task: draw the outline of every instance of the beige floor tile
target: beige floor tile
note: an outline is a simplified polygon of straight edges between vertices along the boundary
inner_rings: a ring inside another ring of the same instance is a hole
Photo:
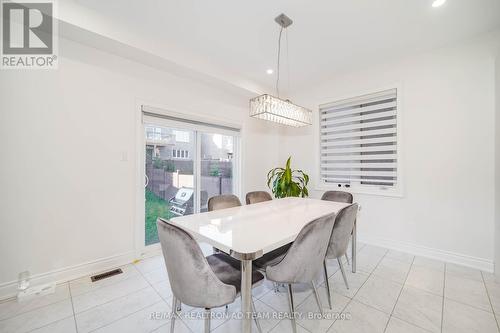
[[[149,287],[125,296],[76,314],[76,319],[78,331],[80,333],[86,333],[111,323],[134,313],[160,301],[162,299],[153,288]]]
[[[168,327],[167,323],[170,321],[167,316],[170,312],[170,307],[163,301],[159,302],[142,310],[116,321],[115,321],[108,325],[100,328],[94,331],[96,333],[114,333],[118,332],[123,333],[145,333],[150,332],[162,326]]]
[[[444,271],[435,270],[427,267],[421,266],[417,266],[413,265],[409,273],[405,284],[412,287],[416,288],[438,295],[443,296],[444,280]]]
[[[149,286],[146,280],[142,276],[138,275],[116,283],[73,297],[73,304],[75,313],[79,313],[95,306],[97,306],[127,295],[134,292],[145,288]]]
[[[407,253],[399,251],[393,250],[389,250],[386,255],[385,257],[390,259],[402,261],[408,263],[412,263],[415,257],[414,255]]]
[[[291,320],[287,319],[283,319],[270,331],[273,333],[288,333],[292,332],[292,325]],[[310,333],[304,328],[299,324],[297,324],[297,333]]]
[[[390,317],[392,318],[390,319],[386,330],[385,333],[425,333],[430,332],[419,327],[394,317]]]
[[[75,333],[77,332],[75,322],[75,320],[73,316],[71,316],[66,318],[49,324],[43,327],[42,327],[29,332],[31,333]]]
[[[283,288],[280,288],[280,292],[276,292],[272,291],[263,296],[260,300],[272,308],[278,311],[289,312],[289,306],[287,289]],[[312,286],[309,284],[294,284],[293,287],[293,296],[296,309],[308,296],[312,294]]]
[[[427,268],[444,272],[445,267],[445,263],[441,261],[429,258],[416,256],[413,262],[413,265],[416,266],[426,267]]]
[[[473,332],[482,333],[497,333],[498,329],[494,314],[466,305],[447,299],[444,302],[443,325],[443,333],[475,333]]]
[[[345,319],[337,319],[327,332],[334,333],[343,333],[350,332],[348,333],[367,332],[374,333],[383,332],[389,319],[388,315],[380,311],[373,308],[352,300],[343,312],[349,316]]]
[[[325,286],[318,288],[318,292],[323,309],[323,316],[320,312],[314,294],[309,296],[296,310],[301,316],[298,322],[305,328],[311,332],[326,332],[338,317],[338,316],[350,301],[350,299],[342,295],[336,293],[332,291],[332,309],[329,308],[328,299]]]
[[[377,267],[373,272],[374,275],[382,277],[398,283],[403,284],[405,281],[410,270],[411,263],[404,261],[393,259],[386,257],[384,257]]]
[[[400,319],[433,332],[440,332],[441,328],[442,308],[442,297],[414,288],[408,287],[404,287],[393,312],[393,316]]]
[[[368,278],[369,275],[363,272],[359,271],[356,273],[352,273],[349,269],[346,274],[349,286],[349,289],[346,288],[341,272],[339,271],[329,278],[330,286],[331,290],[350,298],[352,298],[356,294],[359,289],[365,282]]]
[[[446,274],[445,289],[445,297],[465,304],[479,308],[486,311],[492,312],[492,308],[486,290],[485,284],[481,281],[472,280],[467,278],[461,278],[453,275]]]
[[[403,285],[374,275],[372,275],[361,288],[355,296],[354,299],[362,303],[373,307],[390,315],[395,305]]]
[[[483,277],[482,279],[481,271],[479,270],[467,267],[449,263],[447,263],[446,266],[446,273],[447,275],[451,275],[463,278],[466,278],[478,281],[483,282]]]
[[[70,298],[62,301],[45,306],[31,311],[25,312],[14,317],[0,321],[0,332],[18,332],[16,333],[27,332],[45,326],[54,322],[59,321],[73,315],[73,311]]]

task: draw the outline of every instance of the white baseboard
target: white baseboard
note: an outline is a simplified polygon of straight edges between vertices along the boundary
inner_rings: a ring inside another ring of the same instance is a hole
[[[374,237],[366,237],[358,236],[358,241],[368,244],[408,253],[420,256],[443,261],[477,269],[487,272],[494,273],[494,262],[491,260],[475,257],[438,249],[426,247],[421,245],[393,240]]]
[[[30,279],[30,285],[34,286],[53,282],[62,283],[88,275],[103,271],[130,263],[137,257],[135,251],[130,251],[124,253],[83,263],[39,274],[33,275]],[[17,292],[17,281],[12,281],[0,284],[0,300],[2,300],[16,296]]]

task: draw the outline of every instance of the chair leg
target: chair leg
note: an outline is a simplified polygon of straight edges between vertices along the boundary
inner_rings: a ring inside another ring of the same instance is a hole
[[[210,319],[211,313],[209,308],[205,309],[204,327],[204,331],[205,333],[209,333],[210,331],[210,324],[211,317]]]
[[[177,307],[177,300],[175,296],[173,296],[172,299],[172,306],[171,321],[171,325],[170,332],[172,333],[174,332],[175,320],[177,315],[176,311]]]
[[[290,284],[288,284],[288,289],[289,303],[291,315],[292,325],[293,333],[296,333],[297,331],[295,316],[295,309],[294,305],[293,296],[292,285]]]
[[[330,289],[328,275],[326,259],[325,259],[323,263],[324,268],[325,284],[325,285],[327,292],[328,301],[330,310],[332,310],[332,301]]]
[[[323,306],[322,306],[320,298],[315,284],[314,281],[311,281],[311,282],[315,296],[317,304],[319,308],[320,312],[322,315],[322,317],[324,317]]]
[[[347,264],[350,265],[349,257],[348,256],[346,252],[345,256]]]
[[[352,234],[352,242],[351,246],[352,252],[351,256],[352,260],[352,264],[351,269],[352,267],[352,273],[356,273],[356,266],[357,246],[357,240],[356,227],[357,229],[356,220],[354,223]]]
[[[253,297],[252,298],[251,300],[252,304],[252,309],[254,317],[254,320],[256,325],[259,332],[260,333],[262,333],[262,329],[260,323],[260,322],[257,317],[257,313]]]
[[[346,274],[345,271],[341,258],[337,258],[340,268],[345,284],[347,289],[349,289],[349,287]]]

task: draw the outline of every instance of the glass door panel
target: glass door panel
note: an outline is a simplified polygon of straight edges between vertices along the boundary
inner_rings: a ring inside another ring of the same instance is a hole
[[[145,171],[146,175],[145,198],[145,245],[150,245],[159,242],[156,225],[156,219],[160,217],[168,219],[172,217],[191,214],[194,212],[195,184],[194,160],[196,147],[196,131],[174,128],[151,124],[145,124]]]
[[[210,197],[222,194],[230,194],[234,193],[234,184],[233,180],[234,166],[234,155],[235,137],[233,136],[211,133],[202,133],[200,135],[200,173],[201,171],[200,183],[201,187],[200,192],[200,211],[203,212],[207,211],[207,202]]]

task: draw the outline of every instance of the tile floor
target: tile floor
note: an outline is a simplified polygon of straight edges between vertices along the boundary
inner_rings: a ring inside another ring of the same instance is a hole
[[[334,298],[332,311],[328,307],[323,277],[318,277],[319,291],[326,316],[322,319],[310,319],[306,316],[320,314],[309,286],[294,286],[297,311],[305,316],[298,319],[298,332],[385,332],[389,333],[408,332],[499,332],[496,315],[500,315],[500,279],[491,274],[455,265],[361,244],[358,249],[358,273],[347,273],[351,289],[346,290],[336,260],[329,263],[329,279]],[[20,303],[13,301],[0,302],[0,332],[48,332],[52,333],[123,332],[170,332],[169,319],[161,315],[170,312],[171,292],[162,257],[157,256],[124,266],[122,274],[94,283],[87,277],[82,278],[59,285],[55,293]],[[262,328],[266,332],[291,332],[290,319],[282,318],[288,311],[287,295],[284,289],[277,293],[272,290],[272,284],[267,281],[253,290],[254,297]],[[201,310],[183,306],[182,319],[176,321],[176,332],[203,332],[203,322],[198,318]],[[239,332],[240,321],[224,317],[224,309],[216,309],[217,318],[212,321],[212,331],[219,333]],[[229,309],[229,315],[240,310],[238,299]]]

